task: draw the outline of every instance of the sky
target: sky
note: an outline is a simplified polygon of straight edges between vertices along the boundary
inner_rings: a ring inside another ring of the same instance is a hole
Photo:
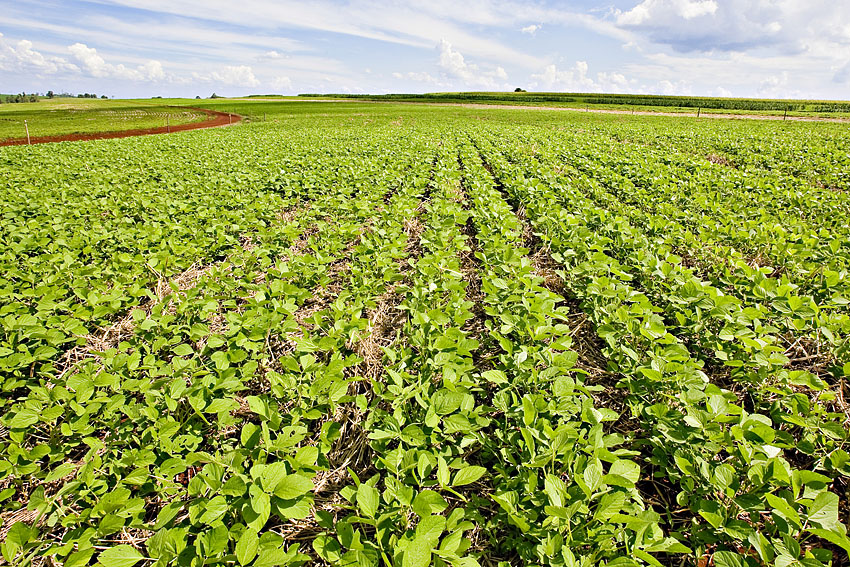
[[[577,0],[573,1],[473,0],[352,0],[348,1],[220,0],[0,0],[0,92],[89,92],[115,97],[240,95],[255,94],[433,92],[480,90],[499,91],[521,88],[531,91],[644,93],[678,95],[850,100],[850,0]]]

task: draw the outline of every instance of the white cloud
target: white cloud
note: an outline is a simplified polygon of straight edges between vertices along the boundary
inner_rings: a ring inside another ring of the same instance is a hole
[[[231,4],[220,0],[147,0],[144,6],[145,10],[196,21],[199,14],[203,14],[203,19],[221,26],[243,26],[269,34],[281,29],[302,29],[340,34],[427,49],[442,37],[449,38],[456,47],[474,56],[530,68],[538,67],[545,61],[541,58],[521,51],[489,34],[476,30],[474,26],[503,26],[513,28],[523,19],[523,3],[510,0],[471,0],[462,4],[449,0],[398,2],[391,0],[354,0],[343,3],[332,0],[316,0],[308,3],[295,0],[243,0],[235,11]],[[138,0],[100,0],[104,4],[139,8]]]
[[[5,40],[3,34],[0,32],[0,70],[9,71],[31,72],[39,74],[54,74],[61,71],[74,71],[79,70],[76,66],[59,57],[47,57],[33,49],[33,43],[28,40],[20,40],[15,44],[11,44]]]
[[[657,20],[660,15],[679,17],[688,20],[716,13],[718,6],[716,1],[712,0],[645,0],[630,10],[617,15],[617,23],[623,26],[637,26]]]
[[[273,79],[270,84],[274,89],[282,91],[292,91],[292,82],[290,78],[286,76],[278,76]]]
[[[482,69],[479,65],[467,62],[462,54],[453,48],[452,44],[444,38],[438,43],[439,57],[438,66],[447,76],[460,80],[464,86],[470,87],[496,89],[501,87],[496,80],[504,81],[508,79],[507,73],[502,66],[493,66],[488,69]]]
[[[262,83],[255,77],[252,67],[245,65],[237,66],[224,66],[221,70],[217,70],[207,74],[193,74],[196,79],[203,81],[226,86],[255,87]]]
[[[284,59],[288,57],[286,54],[282,54],[275,50],[271,50],[264,53],[257,58],[263,60],[273,60]]]
[[[404,73],[396,72],[392,73],[392,76],[397,79],[418,82],[427,83],[442,86],[448,86],[430,73],[423,71],[419,72],[410,72]]]
[[[683,80],[681,80],[674,82],[666,79],[659,82],[653,90],[653,94],[658,94],[670,96],[693,96],[693,92],[692,85]]]
[[[617,26],[633,34],[636,39],[670,47],[681,52],[744,52],[770,48],[780,53],[804,54],[813,51],[825,52],[831,48],[833,58],[844,49],[850,48],[850,3],[827,0],[642,0],[631,9],[624,11],[615,10],[613,14]],[[830,44],[828,48],[817,47],[825,43]]]
[[[570,69],[559,70],[555,64],[549,65],[539,74],[534,74],[530,77],[535,81],[530,87],[549,91],[576,92],[604,92],[613,93],[636,92],[636,87],[623,75],[619,73],[609,73],[601,72],[596,74],[595,78],[588,75],[589,67],[587,61],[577,61]]]
[[[533,35],[539,30],[542,28],[542,25],[532,24],[521,28],[521,33],[532,35]]]
[[[758,95],[765,98],[789,98],[789,76],[787,72],[782,72],[778,74],[767,76],[761,81],[757,90]]]
[[[76,43],[68,47],[68,50],[77,61],[84,71],[93,77],[125,80],[154,82],[167,79],[160,61],[151,60],[134,68],[129,68],[122,64],[115,65],[108,63],[98,54],[96,49],[81,43]]]

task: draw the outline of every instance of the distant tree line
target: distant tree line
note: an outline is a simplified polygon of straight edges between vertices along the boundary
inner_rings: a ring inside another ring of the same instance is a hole
[[[93,93],[84,93],[75,95],[68,92],[57,94],[50,90],[43,95],[36,93],[28,94],[24,92],[19,94],[0,96],[0,103],[13,103],[38,102],[43,97],[49,99],[53,99],[54,97],[73,98],[80,98],[95,99],[99,98],[104,99],[109,99],[106,95],[99,96]]]
[[[9,95],[2,98],[2,102],[9,103],[38,102],[39,98],[36,94],[32,94],[20,93],[21,94]]]

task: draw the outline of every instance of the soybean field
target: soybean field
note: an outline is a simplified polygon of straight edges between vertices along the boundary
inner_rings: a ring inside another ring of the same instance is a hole
[[[6,564],[120,567],[332,565],[393,566],[819,566],[848,565],[850,497],[850,131],[846,124],[738,121],[388,104],[220,100],[203,106],[247,117],[239,126],[146,137],[0,148],[0,553]]]

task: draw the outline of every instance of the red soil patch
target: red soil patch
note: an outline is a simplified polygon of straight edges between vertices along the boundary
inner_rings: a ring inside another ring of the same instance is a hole
[[[179,107],[202,112],[210,116],[208,120],[177,125],[152,128],[101,132],[81,133],[51,136],[30,137],[30,143],[35,144],[68,141],[81,141],[120,138],[149,135],[170,133],[198,129],[225,126],[237,123],[242,120],[242,116],[235,114],[194,107]],[[0,146],[27,145],[27,138],[16,138],[0,141]]]

